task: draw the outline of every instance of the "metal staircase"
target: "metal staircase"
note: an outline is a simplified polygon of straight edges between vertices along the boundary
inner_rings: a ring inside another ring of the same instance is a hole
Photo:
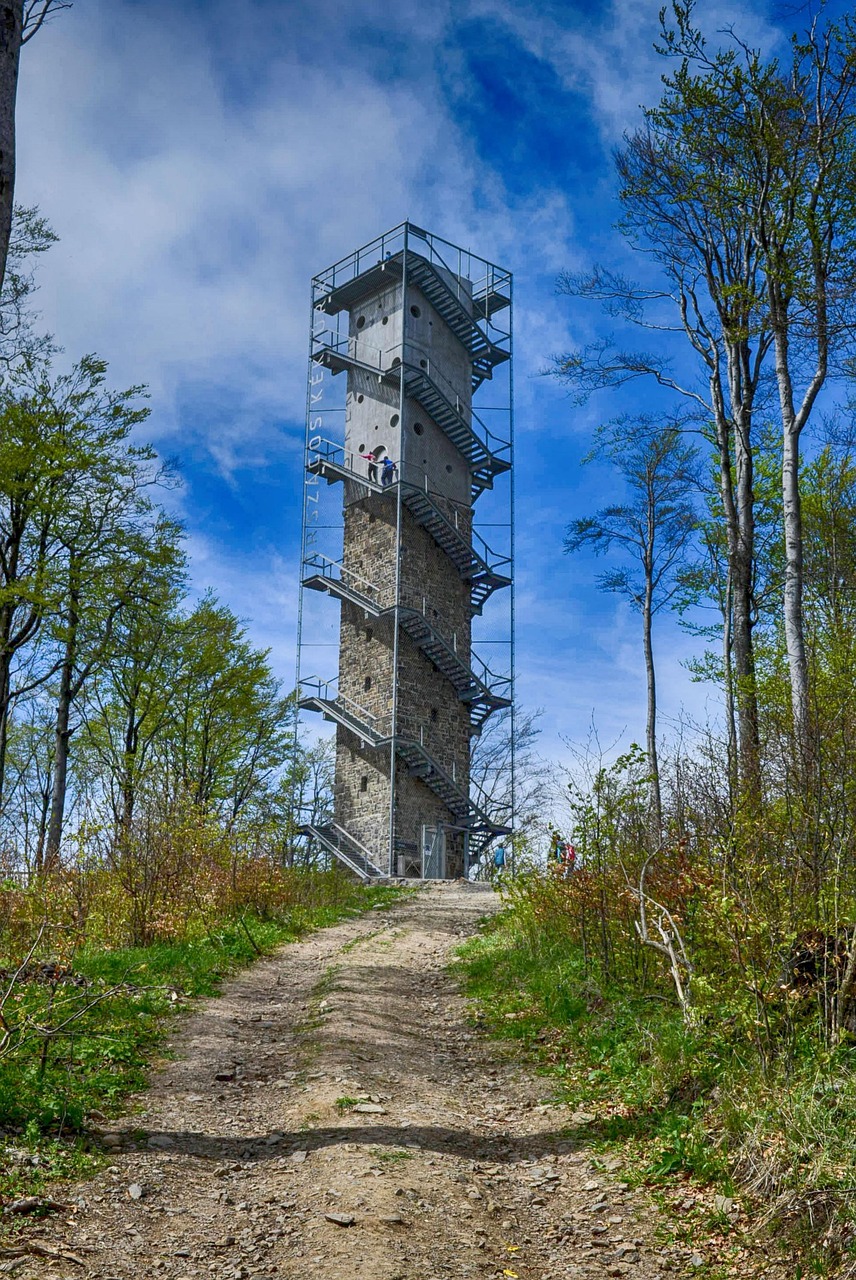
[[[510,469],[510,461],[493,453],[467,422],[459,410],[444,394],[424,369],[406,363],[403,367],[404,389],[405,395],[415,400],[444,432],[470,464],[472,479],[472,496],[474,501],[486,488],[492,488],[495,475]],[[384,381],[398,381],[399,371],[398,366],[385,374]]]
[[[466,294],[460,297],[446,281],[437,266],[421,255],[408,251],[406,262],[409,282],[415,284],[469,353],[472,363],[472,383],[474,391],[484,381],[492,377],[493,369],[510,358],[510,353],[491,341],[480,325],[479,320],[507,306],[507,299],[495,293],[489,298],[470,299]],[[340,287],[332,289],[318,304],[320,309],[332,315],[355,306],[362,298],[374,294],[391,280],[401,281],[404,269],[404,254],[401,250]]]
[[[331,822],[324,824],[305,824],[301,829],[302,833],[313,837],[331,854],[365,882],[385,875],[371,860],[369,851],[353,836],[337,823]]]
[[[405,395],[415,400],[444,432],[467,460],[471,471],[471,493],[474,501],[486,488],[492,488],[495,476],[510,469],[510,461],[491,450],[487,441],[478,433],[425,370],[413,365],[399,361],[384,369],[365,358],[360,358],[360,340],[351,338],[333,340],[332,336],[316,352],[315,359],[336,374],[347,369],[376,377],[385,384],[397,385],[403,375]],[[485,437],[491,433],[473,414]]]
[[[449,557],[463,579],[470,582],[470,601],[473,614],[481,614],[485,603],[495,590],[511,586],[511,578],[497,570],[508,566],[509,557],[496,555],[483,543],[485,554],[481,554],[440,508],[425,488],[407,481],[399,481],[384,487],[345,465],[343,448],[331,442],[321,441],[315,456],[307,463],[309,472],[323,477],[330,483],[345,481],[358,483],[371,493],[394,493],[396,484],[400,484],[403,504],[420,526],[424,528]]]
[[[392,746],[412,775],[419,777],[443,802],[461,826],[470,833],[470,854],[477,858],[490,841],[498,836],[510,834],[511,829],[494,823],[483,809],[475,803],[453,776],[434,760],[422,744],[400,735],[385,735],[367,722],[373,717],[339,694],[334,697],[323,696],[322,690],[328,689],[331,682],[305,681],[304,686],[318,688],[319,692],[300,697],[299,706],[304,709],[319,711],[326,718],[347,729],[367,745],[378,748]]]
[[[508,563],[508,557],[498,557],[491,563],[476,551],[472,543],[440,509],[426,490],[417,485],[401,481],[402,502],[420,526],[426,529],[456,567],[462,578],[470,582],[471,609],[474,614],[481,614],[485,602],[494,591],[511,585],[511,578],[495,571]]]
[[[478,734],[489,715],[495,710],[511,705],[510,700],[496,689],[507,687],[508,678],[496,677],[483,663],[485,678],[481,677],[458,655],[454,643],[442,634],[417,607],[401,606],[398,612],[401,627],[454,687],[460,701],[469,704],[471,733]],[[303,585],[313,590],[325,592],[338,599],[356,606],[367,615],[377,619],[394,617],[396,609],[381,607],[376,588],[346,570],[342,564],[316,554],[307,562],[319,571],[303,578]]]

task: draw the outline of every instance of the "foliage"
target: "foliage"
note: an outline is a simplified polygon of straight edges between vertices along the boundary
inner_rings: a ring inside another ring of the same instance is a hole
[[[2,891],[2,1015],[8,1035],[0,1051],[0,1124],[21,1156],[14,1164],[7,1161],[0,1183],[0,1195],[36,1189],[50,1176],[60,1176],[85,1165],[87,1116],[115,1111],[130,1092],[144,1086],[153,1055],[169,1029],[169,1019],[192,997],[214,995],[223,977],[284,942],[395,897],[397,889],[361,886],[337,873],[283,870],[260,859],[218,879],[216,891],[208,868],[205,900],[187,888],[184,904],[169,917],[159,916],[157,932],[145,946],[120,942],[111,914],[125,899],[113,872],[81,870],[45,877],[24,890],[7,884]],[[42,933],[36,950],[26,945],[35,920],[47,916],[56,923]]]

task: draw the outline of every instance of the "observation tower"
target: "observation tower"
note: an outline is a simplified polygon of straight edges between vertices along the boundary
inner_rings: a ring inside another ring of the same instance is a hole
[[[443,879],[470,874],[513,829],[514,717],[513,461],[511,275],[485,260],[406,222],[347,256],[313,278],[298,646],[299,707],[336,725],[333,820],[305,824],[305,835],[364,879],[384,875]]]

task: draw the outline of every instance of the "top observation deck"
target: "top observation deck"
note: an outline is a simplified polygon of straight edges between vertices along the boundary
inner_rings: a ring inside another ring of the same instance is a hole
[[[350,310],[388,285],[401,282],[406,272],[408,281],[418,287],[469,353],[473,366],[473,379],[476,384],[492,377],[494,368],[510,359],[510,326],[501,322],[509,313],[511,298],[511,273],[406,222],[332,265],[313,279],[314,309],[331,317]]]

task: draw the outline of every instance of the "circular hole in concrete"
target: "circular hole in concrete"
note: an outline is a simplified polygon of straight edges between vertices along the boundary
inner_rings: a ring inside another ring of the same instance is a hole
[[[382,320],[382,324],[384,325],[388,324],[388,316],[383,316]]]
[[[447,464],[445,468],[445,469],[448,474],[452,474],[453,468],[451,464]]]
[[[424,432],[424,428],[423,424],[419,422],[415,422],[413,425],[413,431],[417,436],[421,436]]]
[[[357,318],[356,325],[357,329],[362,329],[366,322],[366,318],[363,314]]]
[[[363,403],[364,399],[364,395],[361,393],[359,394],[358,394],[356,398],[358,403]]]
[[[398,367],[401,363],[400,357],[395,357],[392,361],[392,367],[394,368]]]
[[[410,311],[411,315],[415,318],[419,318],[421,315],[421,310],[419,306],[414,304],[410,307]]]
[[[394,428],[398,426],[399,420],[399,414],[393,414],[390,419],[390,426]]]
[[[365,443],[361,443],[358,447],[358,452],[362,454],[366,451],[366,447]]]
[[[423,358],[424,359],[420,359],[420,366],[424,369],[428,367],[428,362],[427,360]]]

